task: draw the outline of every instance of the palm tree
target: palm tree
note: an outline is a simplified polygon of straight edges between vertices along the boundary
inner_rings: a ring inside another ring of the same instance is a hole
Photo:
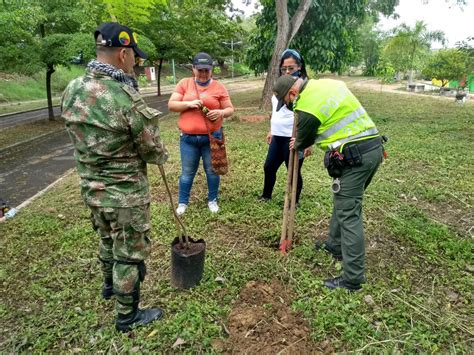
[[[413,82],[413,73],[415,69],[419,69],[422,60],[424,56],[431,47],[432,42],[439,42],[443,44],[445,43],[445,37],[444,32],[438,30],[436,31],[427,31],[427,25],[422,21],[417,21],[413,29],[405,24],[403,24],[395,29],[395,37],[400,45],[404,46],[408,53],[409,84]]]

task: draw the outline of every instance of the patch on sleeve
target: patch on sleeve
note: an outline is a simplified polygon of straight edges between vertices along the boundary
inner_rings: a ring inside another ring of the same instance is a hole
[[[125,84],[126,85],[122,85],[122,89],[131,97],[133,102],[136,102],[141,100],[141,96],[136,90]]]

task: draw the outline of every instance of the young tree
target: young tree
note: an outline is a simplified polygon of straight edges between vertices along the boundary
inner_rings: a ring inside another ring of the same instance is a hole
[[[469,72],[469,56],[464,51],[457,49],[443,49],[445,50],[440,50],[433,54],[427,65],[422,72],[424,76],[441,80],[443,88],[450,81],[455,80],[462,81]]]

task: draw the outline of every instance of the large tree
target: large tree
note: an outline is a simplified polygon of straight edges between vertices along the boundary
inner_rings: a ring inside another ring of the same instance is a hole
[[[303,0],[284,0],[276,1],[262,0],[263,9],[256,22],[258,30],[251,39],[252,46],[248,54],[249,64],[256,73],[268,72],[262,99],[262,106],[268,107],[270,103],[272,85],[278,74],[278,64],[282,51],[289,46],[300,50],[306,61],[314,70],[320,71],[324,70],[339,71],[354,60],[354,50],[353,45],[355,33],[366,17],[382,11],[385,16],[392,13],[399,0],[355,0],[351,1],[341,0],[312,0],[308,2]]]

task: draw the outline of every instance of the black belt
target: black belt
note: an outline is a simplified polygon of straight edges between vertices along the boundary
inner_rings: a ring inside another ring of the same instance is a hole
[[[370,139],[354,142],[350,142],[345,145],[343,151],[341,152],[345,155],[346,148],[348,150],[350,146],[357,145],[358,151],[359,149],[360,154],[364,154],[381,146],[382,142],[382,138],[380,137],[375,137]]]

